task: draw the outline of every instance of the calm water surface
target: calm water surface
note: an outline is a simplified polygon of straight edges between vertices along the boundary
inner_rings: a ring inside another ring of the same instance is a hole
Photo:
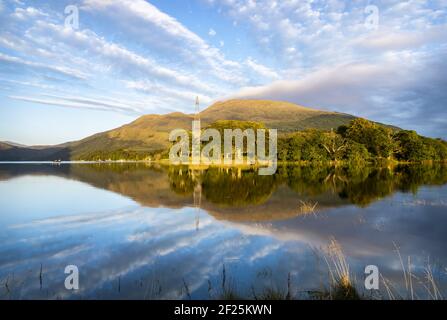
[[[255,171],[230,169],[191,170],[185,167],[164,167],[141,164],[0,164],[0,299],[155,299],[218,298],[222,293],[222,281],[225,276],[225,286],[247,298],[268,288],[285,289],[289,272],[294,296],[305,295],[307,291],[328,287],[328,269],[321,256],[331,239],[336,239],[343,249],[358,284],[362,287],[365,265],[376,264],[382,275],[391,282],[399,292],[405,292],[401,265],[396,248],[407,265],[409,256],[417,294],[427,299],[425,291],[417,282],[423,280],[426,266],[429,262],[442,292],[446,290],[447,242],[447,167],[439,165],[378,168],[281,167],[275,176],[258,176]],[[66,265],[77,265],[80,272],[80,290],[76,292],[66,291],[64,270]],[[303,203],[316,205],[314,214],[302,214]]]

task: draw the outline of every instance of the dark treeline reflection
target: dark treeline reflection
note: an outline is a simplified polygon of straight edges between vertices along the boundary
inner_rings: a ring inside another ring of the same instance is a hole
[[[295,205],[297,199],[318,201],[321,206],[332,206],[353,204],[364,207],[377,200],[399,191],[416,193],[419,187],[429,185],[442,185],[447,183],[447,168],[446,164],[400,165],[384,167],[364,166],[340,166],[336,167],[316,165],[300,166],[279,166],[276,174],[269,176],[259,176],[256,169],[224,168],[211,168],[200,170],[182,166],[164,166],[144,164],[65,164],[58,166],[48,164],[32,165],[0,165],[0,179],[9,179],[21,175],[56,175],[77,180],[130,197],[142,205],[153,206],[179,207],[191,204],[199,191],[203,204],[213,207],[228,208],[239,208],[263,204],[274,198],[283,206],[288,204]]]
[[[310,166],[289,166],[279,167],[277,173],[271,176],[259,176],[255,170],[250,170],[213,168],[202,171],[191,170],[186,167],[169,167],[169,177],[172,189],[178,194],[193,194],[196,185],[200,184],[202,188],[202,193],[207,200],[216,204],[234,206],[255,205],[267,201],[278,187],[284,184],[299,195],[310,198],[329,193],[335,194],[341,199],[347,199],[350,203],[361,206],[366,206],[376,200],[392,194],[397,191],[417,193],[419,187],[426,185],[442,185],[447,183],[447,166],[440,164],[430,165],[401,165],[390,167],[348,167]]]

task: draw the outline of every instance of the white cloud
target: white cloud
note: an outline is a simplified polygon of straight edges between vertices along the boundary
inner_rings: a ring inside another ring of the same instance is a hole
[[[102,1],[98,0],[84,0],[82,9],[89,11],[100,12],[103,14],[111,16],[114,22],[126,29],[127,37],[135,36],[138,40],[154,48],[161,48],[165,53],[169,53],[168,58],[178,61],[175,57],[181,55],[183,61],[190,66],[192,64],[196,70],[201,70],[207,74],[231,84],[238,85],[245,83],[246,81],[242,74],[240,65],[235,61],[226,59],[219,49],[209,45],[205,41],[174,18],[161,11],[153,5],[143,0]],[[151,30],[154,32],[147,32]]]
[[[49,85],[45,84],[36,82],[23,81],[19,81],[11,79],[0,79],[0,81],[6,82],[9,83],[16,85],[24,86],[29,87],[35,87],[41,89],[53,89],[56,87]]]
[[[0,61],[6,63],[25,66],[26,67],[40,69],[58,73],[67,76],[83,80],[87,79],[87,75],[81,71],[70,68],[65,66],[51,65],[46,64],[38,62],[28,61],[30,60],[25,60],[21,58],[7,55],[0,52]]]
[[[180,34],[172,33],[172,38],[182,39],[175,51],[179,51],[185,43],[185,33],[189,41],[202,44],[202,50],[217,68],[204,66],[202,72],[183,59],[170,62],[165,59],[158,59],[146,51],[138,52],[129,48],[129,43],[113,42],[89,29],[74,29],[64,27],[62,14],[57,21],[55,12],[31,8],[13,11],[12,15],[29,14],[26,24],[9,24],[8,28],[0,33],[0,46],[15,51],[18,56],[11,56],[1,53],[0,59],[15,68],[23,66],[30,70],[26,74],[31,75],[31,68],[42,81],[47,75],[41,71],[57,72],[62,75],[84,79],[93,92],[105,80],[109,86],[114,81],[134,84],[124,87],[126,91],[146,99],[146,106],[129,112],[145,113],[155,105],[162,110],[187,110],[193,106],[191,102],[198,94],[204,103],[211,102],[213,96],[220,95],[231,86],[227,81],[245,82],[239,71],[232,71],[242,68],[238,63],[224,59],[217,49],[208,46],[202,39],[191,33],[174,19],[160,12],[149,4],[157,24],[155,29],[171,30],[169,26],[174,26]],[[118,106],[89,101],[70,101],[29,96],[21,93],[13,98],[29,102],[78,108],[90,108],[120,112],[128,112]],[[45,90],[47,98],[54,92],[68,92],[60,88],[66,85],[52,79],[52,85],[47,85]],[[34,79],[25,79],[12,85],[36,87]],[[110,9],[107,3],[97,1],[97,5]],[[132,21],[138,21],[134,11]],[[149,84],[158,90],[149,90]],[[218,77],[214,77],[213,73],[220,73]],[[142,3],[144,11],[148,8]],[[221,60],[216,62],[213,56]],[[196,60],[203,62],[202,57]]]
[[[432,43],[442,39],[447,32],[447,25],[439,25],[423,32],[408,31],[396,32],[382,28],[380,31],[369,34],[366,36],[355,39],[352,43],[357,46],[367,49],[371,49],[379,51],[388,51],[410,49],[417,49],[424,45]]]
[[[33,7],[27,7],[26,9],[20,8],[16,8],[14,12],[11,16],[14,18],[21,20],[31,19],[39,17],[43,17],[48,16],[47,14],[40,10]]]
[[[66,107],[78,109],[88,109],[106,111],[112,111],[137,114],[142,111],[132,106],[113,103],[102,100],[98,100],[86,98],[64,97],[46,98],[22,96],[12,95],[7,97],[14,100],[16,100],[54,106],[62,107]]]
[[[337,64],[358,61],[359,57],[365,57],[365,49],[358,53],[358,49],[370,48],[374,47],[375,54],[390,50],[400,50],[405,47],[415,49],[422,44],[428,44],[438,41],[446,32],[445,22],[442,22],[442,17],[446,17],[447,12],[440,3],[432,4],[422,1],[393,2],[387,1],[378,1],[374,4],[379,8],[380,22],[379,29],[382,33],[372,34],[365,24],[366,15],[364,11],[369,1],[358,1],[348,6],[344,1],[333,0],[328,2],[324,2],[309,0],[273,2],[266,0],[257,1],[255,5],[249,5],[243,1],[216,0],[211,2],[215,7],[219,7],[235,21],[241,24],[248,25],[260,48],[270,54],[285,65],[285,69],[302,66],[316,66],[326,63]]]
[[[188,102],[192,102],[197,95],[197,92],[188,91],[182,90],[178,90],[172,89],[168,87],[159,85],[145,81],[125,81],[125,87],[137,90],[142,92],[151,94],[156,93],[170,98],[174,98]],[[202,94],[200,97],[200,101],[205,104],[211,103],[214,100],[210,97]]]
[[[129,66],[135,72],[148,76],[152,76],[167,82],[178,86],[194,88],[201,91],[209,92],[214,91],[209,85],[197,79],[192,75],[181,73],[175,70],[162,66],[147,56],[144,57],[121,46],[115,43],[109,42],[100,37],[91,30],[75,30],[71,28],[40,21],[31,32],[48,37],[53,41],[59,42],[76,50],[88,51],[90,54],[107,59],[113,64],[110,67],[129,73]]]
[[[213,37],[217,34],[215,30],[214,29],[210,29],[208,33],[209,35],[209,36]]]
[[[280,78],[280,77],[277,72],[257,62],[252,58],[248,57],[245,62],[246,65],[259,75],[270,80],[276,80]]]

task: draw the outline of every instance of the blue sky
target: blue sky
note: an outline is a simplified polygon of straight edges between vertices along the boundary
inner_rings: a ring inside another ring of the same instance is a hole
[[[0,0],[0,139],[27,144],[54,144],[77,139],[127,123],[144,114],[178,111],[193,112],[195,95],[200,97],[203,108],[215,101],[231,98],[247,98],[284,100],[311,107],[348,113],[415,130],[424,135],[447,138],[447,0],[423,1],[386,1],[292,0],[288,1],[196,0],[175,1],[111,0],[46,1]],[[67,5],[75,5],[79,11],[79,27],[65,23],[68,15],[64,11]]]

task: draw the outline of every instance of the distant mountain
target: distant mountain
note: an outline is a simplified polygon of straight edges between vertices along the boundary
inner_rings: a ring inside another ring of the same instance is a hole
[[[293,131],[297,131],[312,128],[327,130],[338,128],[341,125],[348,123],[356,117],[342,113],[323,111],[300,106],[289,102],[262,100],[229,100],[222,102],[218,102],[201,112],[201,119],[206,123],[210,123],[219,120],[237,120],[263,122],[269,128],[275,128],[282,132]]]
[[[168,136],[171,130],[178,128],[191,129],[191,122],[194,118],[194,115],[176,112],[163,115],[145,115],[130,123],[112,130],[96,134],[81,140],[53,146],[40,146],[30,147],[4,142],[0,142],[0,161],[21,161],[54,160],[58,159],[65,160],[78,160],[104,156],[102,159],[106,159],[111,152],[131,157],[137,154],[153,154],[165,151],[169,146]],[[201,112],[200,117],[202,121],[202,126],[208,125],[218,120],[238,120],[262,122],[269,128],[277,128],[280,133],[314,128],[328,130],[347,124],[356,117],[347,114],[317,110],[286,102],[262,100],[230,100],[216,103]]]
[[[0,144],[2,144],[2,143],[7,145],[12,146],[24,148],[29,147],[26,145],[17,143],[8,141],[0,141]]]
[[[39,146],[33,147],[21,146],[7,142],[0,142],[0,161],[33,161],[50,160],[54,159],[54,155],[60,152],[62,153],[64,149],[63,147],[53,146]]]

